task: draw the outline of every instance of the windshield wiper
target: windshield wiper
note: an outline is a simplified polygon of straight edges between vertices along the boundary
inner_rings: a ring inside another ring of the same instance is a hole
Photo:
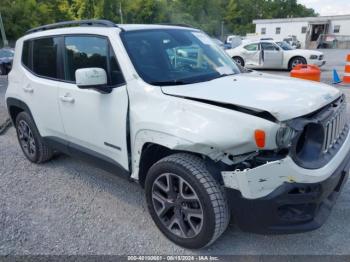
[[[172,81],[158,81],[150,82],[151,85],[166,86],[176,85],[180,85],[189,84],[183,81],[178,80],[174,80]]]
[[[209,80],[212,80],[224,77],[235,75],[237,73],[230,73],[228,74],[222,74],[215,77]]]

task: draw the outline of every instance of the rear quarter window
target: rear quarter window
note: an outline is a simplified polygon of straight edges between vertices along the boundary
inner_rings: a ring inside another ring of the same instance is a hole
[[[58,38],[54,37],[45,38],[33,40],[33,66],[32,71],[37,75],[46,77],[51,78],[58,78],[57,71],[57,62],[58,42]]]
[[[249,51],[257,51],[259,49],[259,45],[257,44],[251,44],[244,46],[245,49]]]
[[[23,43],[22,56],[22,64],[28,68],[31,68],[30,63],[30,41],[26,41]]]

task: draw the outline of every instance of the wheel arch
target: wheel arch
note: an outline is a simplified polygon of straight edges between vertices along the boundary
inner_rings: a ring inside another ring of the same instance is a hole
[[[204,155],[196,152],[181,150],[172,149],[162,145],[154,143],[145,143],[142,149],[141,156],[139,162],[138,180],[141,186],[144,187],[147,174],[152,165],[167,156],[179,153],[183,153],[191,155],[195,155],[200,157],[204,160],[206,167],[215,180],[217,180],[221,185],[225,185],[224,184],[223,178],[220,172],[225,169],[225,164],[222,162],[216,162]]]
[[[245,64],[245,61],[243,57],[239,55],[233,55],[232,57],[233,61],[235,58],[238,58],[242,60],[243,61],[243,65],[242,66],[246,65]]]
[[[16,118],[19,113],[24,111],[28,113],[30,115],[34,122],[36,122],[35,121],[31,112],[27,104],[21,100],[20,100],[16,98],[8,97],[10,98],[7,98],[6,102],[9,114],[12,122],[15,123]]]
[[[288,65],[287,63],[288,69],[293,69],[291,67],[291,63],[293,60],[293,59],[297,58],[301,58],[305,60],[307,63],[307,60],[304,56],[300,55],[296,55],[292,56],[288,61]]]

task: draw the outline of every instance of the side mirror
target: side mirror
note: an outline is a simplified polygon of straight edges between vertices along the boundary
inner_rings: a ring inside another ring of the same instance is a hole
[[[107,75],[105,70],[101,68],[82,68],[84,69],[80,69],[76,70],[75,74],[76,80],[76,84],[79,88],[84,89],[93,89],[98,91],[102,93],[109,93],[113,90],[111,88],[107,86]]]

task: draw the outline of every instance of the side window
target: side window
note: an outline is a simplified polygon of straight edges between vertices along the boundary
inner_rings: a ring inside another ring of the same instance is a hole
[[[261,43],[262,49],[266,51],[274,51],[279,50],[279,48],[273,44],[271,43],[265,43],[267,42],[263,43],[265,42]]]
[[[23,44],[22,55],[22,61],[23,65],[24,65],[28,68],[30,68],[30,43],[29,41],[25,41]]]
[[[64,45],[65,67],[65,80],[71,81],[75,82],[75,71],[78,69],[95,67],[104,69],[108,75],[108,79],[109,85],[117,85],[125,82],[115,55],[106,38],[94,36],[70,36],[65,38]]]
[[[261,35],[265,35],[266,33],[266,28],[261,28]]]
[[[307,32],[307,27],[305,26],[303,26],[301,30],[301,33],[304,34]]]
[[[281,27],[276,27],[276,34],[280,34],[281,32]]]
[[[258,44],[250,44],[243,47],[245,48],[245,49],[249,51],[257,51],[259,48]]]
[[[340,33],[340,25],[335,25],[334,28],[333,32],[336,33]]]
[[[58,78],[57,73],[57,58],[58,42],[58,38],[54,37],[54,38],[49,37],[45,38],[33,40],[33,67],[32,69],[34,73],[41,76],[53,78]]]

